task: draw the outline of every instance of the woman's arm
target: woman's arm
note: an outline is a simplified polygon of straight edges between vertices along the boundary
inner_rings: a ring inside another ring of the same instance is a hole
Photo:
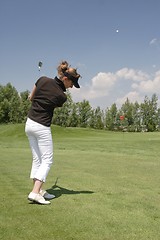
[[[36,90],[36,86],[35,84],[32,90],[32,91],[28,97],[29,100],[32,101]]]

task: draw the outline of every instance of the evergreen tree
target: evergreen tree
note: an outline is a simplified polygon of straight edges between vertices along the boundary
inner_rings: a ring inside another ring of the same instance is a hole
[[[116,104],[115,103],[109,108],[107,108],[105,115],[105,123],[106,129],[111,130],[116,130],[118,128],[119,122],[119,117],[117,120],[117,114],[118,112]]]
[[[153,94],[151,100],[146,96],[145,95],[144,103],[141,104],[141,105],[142,122],[143,128],[144,126],[147,131],[155,131],[157,129],[158,121],[158,115],[157,102],[158,98],[157,98],[156,94]]]
[[[79,122],[79,126],[81,127],[85,127],[83,128],[89,127],[89,122],[91,114],[91,111],[92,109],[89,103],[89,101],[83,100],[83,101],[78,103],[78,108]]]
[[[103,111],[101,111],[100,107],[97,107],[94,112],[94,116],[95,120],[94,128],[99,129],[103,129],[104,127],[104,120]]]
[[[141,122],[141,115],[140,104],[139,106],[138,102],[135,102],[134,106],[133,104],[133,121],[134,119],[133,128],[132,126],[133,131],[138,132],[142,131]]]
[[[129,126],[133,125],[134,121],[133,114],[134,105],[132,102],[131,104],[128,98],[127,98],[126,102],[122,105],[121,110],[124,114],[125,118],[126,121],[127,119],[127,126]]]
[[[68,120],[69,124],[68,126],[73,127],[77,127],[79,125],[79,121],[78,108],[78,103],[72,103],[72,110],[69,117],[69,122]]]
[[[67,101],[64,103],[62,107],[58,108],[57,107],[54,111],[54,114],[52,122],[53,124],[67,127],[70,125],[69,121],[71,120],[69,119],[71,114],[72,110],[73,101],[71,95],[69,91],[67,91]]]

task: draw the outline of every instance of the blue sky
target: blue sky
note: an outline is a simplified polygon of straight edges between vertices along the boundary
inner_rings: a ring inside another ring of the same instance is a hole
[[[45,75],[53,78],[57,73],[56,68],[61,60],[66,60],[70,63],[72,67],[77,67],[79,73],[83,76],[80,80],[81,89],[71,89],[70,91],[75,102],[87,99],[94,108],[98,106],[105,109],[115,102],[118,107],[125,102],[127,97],[132,102],[143,102],[145,96],[151,96],[155,92],[159,98],[160,80],[160,13],[159,15],[160,4],[160,0],[62,0],[0,0],[0,84],[4,85],[10,82],[19,92],[27,90],[31,91],[32,87],[40,75]],[[40,72],[38,70],[38,61],[44,62]]]

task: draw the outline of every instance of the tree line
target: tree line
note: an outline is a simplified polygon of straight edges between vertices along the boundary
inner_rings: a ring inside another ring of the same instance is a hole
[[[158,108],[158,98],[156,94],[153,94],[151,98],[145,96],[144,100],[140,105],[138,102],[132,103],[127,98],[125,103],[118,109],[115,103],[103,110],[99,107],[95,108],[95,109],[91,107],[89,101],[84,99],[82,102],[77,102],[75,103],[72,99],[71,94],[67,90],[67,101],[62,108],[56,108],[54,112],[52,123],[56,125],[67,127],[78,127],[100,129],[104,129],[112,131],[128,131],[132,132],[153,131],[159,131],[160,127],[160,108]],[[27,90],[19,94],[15,87],[9,83],[4,86],[0,85],[0,124],[9,123],[25,123],[27,116],[31,103],[28,99],[29,91]]]

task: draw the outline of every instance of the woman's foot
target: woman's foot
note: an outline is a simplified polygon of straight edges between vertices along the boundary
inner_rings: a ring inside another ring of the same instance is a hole
[[[50,203],[50,201],[46,201],[44,197],[40,194],[35,193],[31,192],[28,196],[28,200],[41,204],[45,205],[49,205]]]

